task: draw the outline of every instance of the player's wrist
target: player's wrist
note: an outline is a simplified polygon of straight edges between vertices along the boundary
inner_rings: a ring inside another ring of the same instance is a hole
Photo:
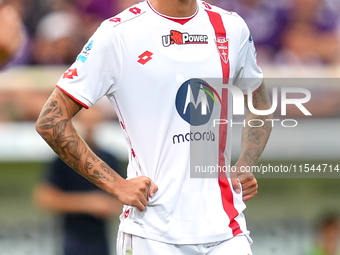
[[[126,184],[127,180],[119,176],[117,176],[114,182],[110,182],[110,183],[106,189],[105,190],[110,194],[117,198],[118,198],[120,193],[122,189]]]
[[[252,165],[248,165],[250,164],[245,160],[240,157],[238,161],[235,163],[235,167],[238,168],[243,167],[241,166],[247,167],[245,166],[250,166]]]

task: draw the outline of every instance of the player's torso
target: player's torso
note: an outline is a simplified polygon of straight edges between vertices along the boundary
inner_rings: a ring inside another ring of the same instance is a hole
[[[137,146],[138,151],[138,144],[143,144],[144,154],[146,145],[151,142],[153,151],[171,149],[175,146],[184,146],[183,144],[178,145],[178,135],[185,135],[190,129],[189,123],[183,119],[176,103],[176,99],[181,91],[188,92],[182,88],[190,78],[216,78],[222,81],[223,73],[222,65],[227,65],[230,78],[237,72],[236,61],[238,57],[240,32],[236,24],[227,24],[226,20],[230,19],[230,23],[238,20],[235,14],[227,13],[222,14],[226,37],[217,39],[216,33],[220,28],[210,20],[208,13],[210,9],[200,7],[196,15],[184,24],[163,17],[154,11],[146,1],[131,8],[110,20],[114,28],[117,39],[121,65],[120,75],[116,80],[115,102],[123,120],[130,131],[131,138]],[[153,139],[162,141],[159,146],[153,143]],[[157,166],[148,166],[149,169]],[[175,135],[177,140],[173,141]]]
[[[216,221],[212,216],[208,220],[206,215],[214,215],[222,221],[217,232],[224,235],[229,222],[221,203],[220,190],[216,179],[191,179],[189,171],[190,159],[190,143],[194,138],[197,143],[202,141],[197,137],[190,135],[191,123],[184,115],[187,106],[191,104],[201,113],[202,105],[199,101],[200,88],[188,85],[187,80],[194,78],[214,78],[222,80],[225,74],[222,67],[229,68],[228,73],[231,79],[237,72],[237,61],[239,49],[240,28],[237,24],[228,25],[228,20],[237,22],[237,18],[231,14],[223,13],[224,38],[218,37],[221,23],[212,22],[208,13],[210,9],[200,7],[197,14],[184,25],[161,16],[152,10],[146,1],[127,10],[123,13],[111,19],[116,39],[116,47],[121,69],[115,80],[116,90],[110,99],[114,104],[132,147],[133,152],[130,159],[128,176],[132,178],[140,171],[152,179],[158,185],[159,189],[154,198],[150,200],[147,213],[133,210],[122,225],[124,230],[143,236],[144,229],[148,230],[149,237],[155,229],[165,236],[204,236],[208,227]],[[188,93],[194,94],[193,102],[185,103]],[[218,141],[218,130],[213,137]],[[214,110],[211,105],[207,112]],[[202,195],[202,190],[210,191]],[[202,130],[201,134],[211,132]],[[218,155],[218,146],[216,146],[216,155]],[[176,238],[172,242],[180,242]],[[204,224],[196,224],[204,221]]]

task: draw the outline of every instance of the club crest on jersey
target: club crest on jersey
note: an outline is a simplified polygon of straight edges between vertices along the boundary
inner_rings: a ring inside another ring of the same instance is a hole
[[[221,37],[220,37],[218,38],[217,38],[215,42],[216,42],[217,47],[221,58],[226,65],[228,61],[229,45],[229,39]]]
[[[187,33],[183,33],[175,30],[171,30],[169,35],[162,36],[162,42],[164,47],[168,47],[171,45],[176,44],[180,45],[191,44],[208,44],[208,36],[206,35],[191,35]]]

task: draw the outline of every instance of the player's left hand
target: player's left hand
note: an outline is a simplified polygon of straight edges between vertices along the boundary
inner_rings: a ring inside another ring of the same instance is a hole
[[[253,174],[249,171],[241,171],[241,166],[245,166],[243,162],[238,161],[235,165],[236,168],[236,172],[232,173],[231,174],[231,178],[233,189],[234,189],[236,193],[240,193],[241,189],[240,185],[242,185],[242,193],[243,201],[245,202],[256,196],[258,188],[257,180],[255,178]]]

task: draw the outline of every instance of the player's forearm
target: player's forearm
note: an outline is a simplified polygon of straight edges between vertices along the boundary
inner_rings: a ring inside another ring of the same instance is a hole
[[[111,189],[114,185],[115,182],[121,178],[118,174],[105,163],[96,156],[78,134],[74,128],[71,119],[76,112],[80,109],[69,97],[59,90],[55,90],[44,106],[37,122],[36,127],[37,131],[50,146],[60,157],[63,160],[80,174],[101,188],[111,193],[112,193]]]
[[[256,164],[262,153],[266,145],[269,138],[271,132],[272,126],[271,122],[266,121],[266,119],[272,119],[272,115],[259,116],[251,114],[248,114],[246,121],[246,125],[243,129],[242,133],[241,148],[240,160],[246,162],[248,166],[252,166]],[[259,126],[264,125],[261,127],[252,127],[247,125],[249,120],[256,120],[257,121],[252,121],[251,124],[253,126]]]
[[[249,111],[249,108],[246,119],[246,125],[243,129],[242,133],[241,150],[240,160],[246,162],[250,166],[255,165],[260,157],[266,145],[270,135],[272,127],[272,122],[267,120],[273,119],[273,114],[265,115],[257,115]],[[255,109],[260,110],[267,110],[271,108],[271,103],[266,89],[264,84],[262,84],[258,91],[252,95],[253,98],[252,102]],[[244,99],[247,107],[247,98]]]

